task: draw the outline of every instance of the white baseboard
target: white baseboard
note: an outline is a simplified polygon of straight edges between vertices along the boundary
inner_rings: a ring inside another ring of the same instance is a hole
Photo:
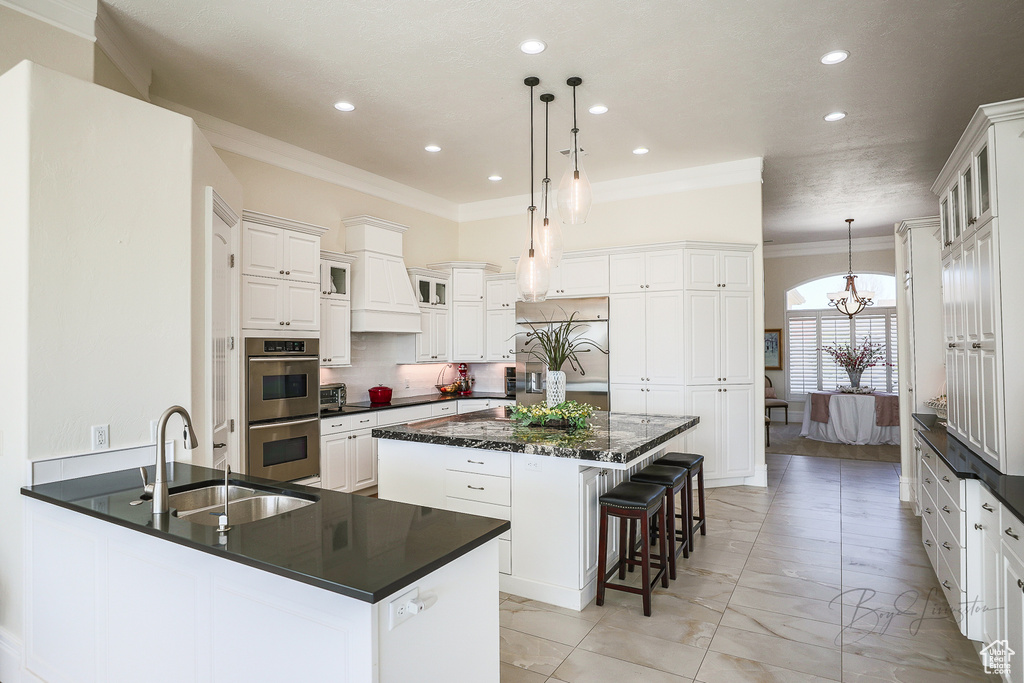
[[[21,674],[22,664],[22,641],[7,630],[0,628],[0,680],[4,683],[22,683],[23,679]]]
[[[565,608],[580,611],[596,596],[596,578],[587,585],[582,591],[540,582],[505,574],[499,574],[499,589],[503,592]]]
[[[750,486],[767,487],[767,465],[760,465],[755,468],[754,475],[746,477],[728,477],[709,479],[705,481],[706,488],[712,488],[734,486]]]

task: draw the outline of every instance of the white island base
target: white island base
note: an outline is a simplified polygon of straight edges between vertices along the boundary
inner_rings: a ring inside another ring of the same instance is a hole
[[[486,450],[383,438],[378,441],[379,480],[378,495],[383,499],[458,511],[511,521],[511,530],[499,537],[499,587],[504,592],[579,611],[595,598],[598,569],[599,497],[662,453],[674,448],[674,439],[623,464],[551,456]],[[609,534],[608,549],[609,567],[619,560],[618,534]]]
[[[362,601],[32,499],[25,499],[26,575],[25,644],[20,675],[22,682],[183,682],[292,681],[390,683],[500,680],[496,566],[497,540],[491,540],[375,604]],[[415,588],[428,608],[390,630],[389,602]]]

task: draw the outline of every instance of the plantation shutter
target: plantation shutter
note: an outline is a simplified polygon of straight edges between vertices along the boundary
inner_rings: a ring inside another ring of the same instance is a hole
[[[846,315],[830,315],[826,314],[821,316],[821,348],[831,344],[848,344],[851,340],[851,321]],[[825,352],[820,352],[821,362],[821,380],[820,389],[825,390],[833,390],[837,387],[849,383],[849,378],[845,370],[841,369]]]
[[[888,360],[887,320],[890,316],[886,313],[869,313],[863,312],[854,318],[854,325],[853,344],[859,344],[867,339],[872,342],[882,344],[885,354],[874,367],[867,368],[862,375],[862,386],[873,387],[879,390],[884,390],[888,387],[887,378],[888,372],[885,364]]]
[[[817,329],[818,315],[793,315],[789,316],[787,342],[784,351],[788,365],[789,383],[788,395],[792,397],[797,394],[804,394],[818,390],[818,352]]]
[[[889,369],[891,376],[890,391],[898,394],[898,366],[897,317],[895,312],[891,312],[888,317],[889,323],[888,356],[888,360],[891,365]]]

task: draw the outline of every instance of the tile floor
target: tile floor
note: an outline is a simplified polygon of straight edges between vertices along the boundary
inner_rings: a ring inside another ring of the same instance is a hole
[[[708,490],[709,535],[698,540],[696,552],[681,563],[677,580],[655,591],[652,618],[642,616],[639,597],[611,590],[602,608],[592,604],[580,613],[501,594],[501,683],[586,682],[696,682],[707,683],[847,681],[861,683],[959,683],[999,679],[985,676],[971,643],[959,633],[949,614],[932,608],[945,602],[920,541],[920,521],[898,501],[898,464],[790,455],[768,454],[769,486],[765,489],[741,486]]]

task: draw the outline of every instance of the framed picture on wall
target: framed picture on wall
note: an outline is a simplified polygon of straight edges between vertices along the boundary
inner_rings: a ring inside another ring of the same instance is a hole
[[[782,370],[782,352],[781,329],[765,329],[764,349],[765,357],[765,370]]]

